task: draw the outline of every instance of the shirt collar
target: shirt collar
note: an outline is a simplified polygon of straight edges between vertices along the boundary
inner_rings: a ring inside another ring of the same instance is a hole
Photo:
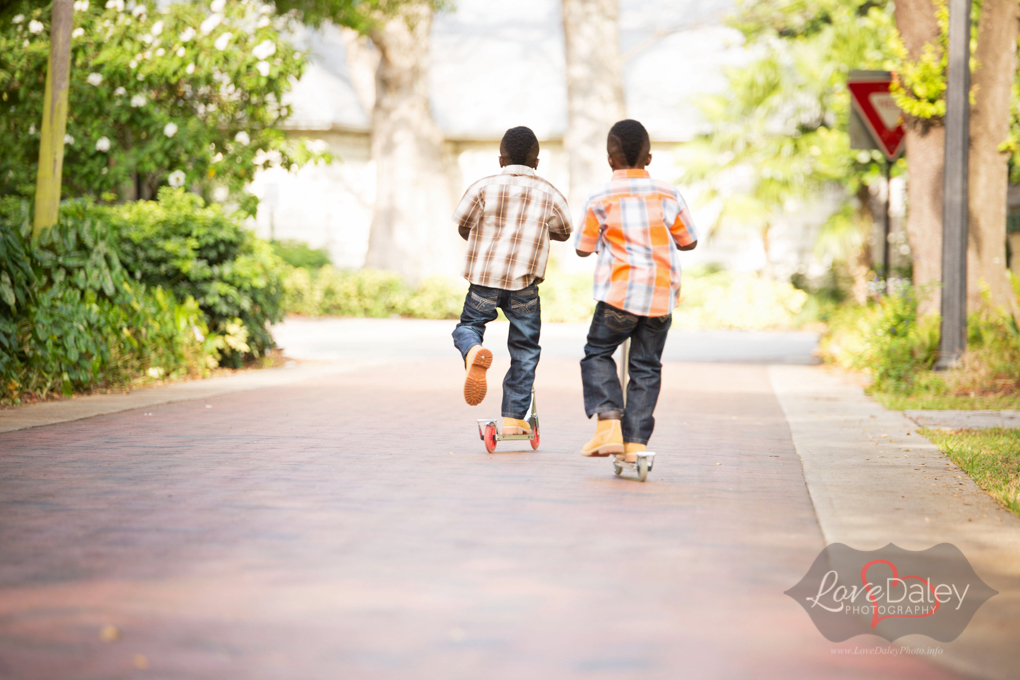
[[[613,173],[613,179],[615,180],[619,179],[640,178],[650,178],[650,174],[644,169],[639,169],[634,168],[630,169],[625,169],[615,170]]]
[[[536,171],[529,166],[512,164],[504,167],[501,174],[528,175],[536,175]]]

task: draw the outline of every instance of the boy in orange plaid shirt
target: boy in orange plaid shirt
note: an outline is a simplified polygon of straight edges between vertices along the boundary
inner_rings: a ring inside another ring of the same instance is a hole
[[[581,366],[585,409],[588,417],[599,416],[595,436],[582,448],[582,456],[622,456],[627,462],[636,462],[638,453],[644,451],[654,428],[654,412],[661,385],[661,356],[679,294],[681,269],[677,250],[693,250],[697,244],[697,233],[684,199],[671,183],[652,179],[645,168],[651,161],[650,140],[646,129],[635,120],[623,120],[612,126],[607,139],[608,162],[614,173],[611,181],[590,195],[577,236],[576,253],[583,258],[598,252],[594,284],[595,309]],[[626,408],[613,354],[625,340],[631,339]]]

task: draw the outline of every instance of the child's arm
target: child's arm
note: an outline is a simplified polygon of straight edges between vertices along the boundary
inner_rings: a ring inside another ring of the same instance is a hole
[[[576,254],[581,257],[588,257],[597,250],[598,242],[602,227],[602,220],[600,219],[601,207],[593,201],[589,201],[586,207],[582,225],[578,230],[575,246]]]
[[[557,193],[551,197],[552,199],[552,207],[547,224],[550,239],[556,241],[568,241],[572,231],[570,221],[570,210],[566,200],[563,196]]]
[[[472,186],[466,191],[453,215],[453,220],[458,226],[458,231],[463,240],[468,240],[471,232],[474,227],[481,219],[484,209],[483,193]]]
[[[693,250],[697,245],[698,235],[689,210],[683,198],[678,191],[674,189],[674,196],[675,206],[671,206],[673,210],[667,211],[671,214],[675,210],[675,216],[670,227],[670,231],[678,249],[684,251]]]

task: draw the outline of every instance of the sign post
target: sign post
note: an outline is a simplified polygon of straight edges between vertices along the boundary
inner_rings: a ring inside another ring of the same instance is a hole
[[[905,145],[905,131],[903,125],[902,112],[896,104],[890,92],[892,77],[889,71],[864,71],[856,70],[849,73],[848,84],[852,105],[849,129],[852,148],[881,151],[885,159],[886,198],[884,207],[882,276],[888,293],[888,279],[891,272],[890,238],[890,189],[891,165],[903,152]]]
[[[971,0],[949,0],[949,37],[945,129],[945,153],[943,199],[942,287],[941,296],[941,330],[939,355],[935,368],[942,370],[950,368],[958,361],[966,346],[966,296],[967,274],[969,144],[970,38]]]

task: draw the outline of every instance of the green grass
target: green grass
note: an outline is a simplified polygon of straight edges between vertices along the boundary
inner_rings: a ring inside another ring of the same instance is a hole
[[[992,428],[980,430],[960,430],[952,431],[925,429],[920,433],[937,445],[948,457],[972,477],[978,486],[1014,513],[1020,516],[1020,429]]]
[[[906,395],[872,391],[871,395],[885,407],[892,410],[1005,410],[1020,409],[1020,395],[1008,395],[964,396],[938,394],[921,394]]]

